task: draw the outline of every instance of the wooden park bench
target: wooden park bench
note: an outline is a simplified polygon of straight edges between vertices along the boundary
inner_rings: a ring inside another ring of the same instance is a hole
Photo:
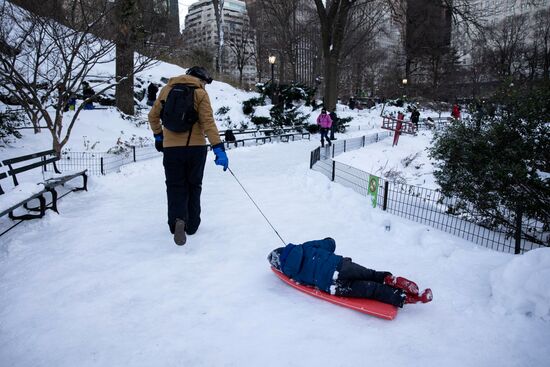
[[[61,158],[54,150],[49,150],[31,154],[3,160],[0,165],[0,183],[6,186],[6,182],[1,181],[11,176],[13,183],[13,189],[6,193],[0,184],[0,217],[8,214],[11,219],[16,220],[26,220],[44,217],[47,208],[57,212],[57,207],[58,193],[56,189],[71,180],[80,176],[84,179],[82,187],[75,188],[70,191],[87,190],[87,170],[72,173],[62,176],[55,163]],[[53,166],[53,170],[57,175],[45,180],[37,180],[34,176],[31,182],[26,181],[21,184],[21,173],[40,168],[42,172],[46,172],[48,165]],[[31,212],[38,212],[38,214],[31,214],[15,215],[13,211],[22,207]],[[30,207],[29,203],[34,200],[38,200],[39,205],[35,207]],[[51,203],[47,205],[45,195],[48,194],[51,196]],[[17,187],[21,188],[25,185],[25,190],[17,190]]]
[[[294,141],[296,136],[301,136],[302,139],[308,138],[306,139],[310,140],[310,133],[308,132],[296,132],[294,133],[286,133],[279,135],[280,141],[283,142],[287,142],[290,140]]]

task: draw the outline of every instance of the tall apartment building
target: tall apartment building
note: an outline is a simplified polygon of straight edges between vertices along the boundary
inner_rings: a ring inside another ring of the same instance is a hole
[[[236,53],[229,44],[233,42],[236,44],[246,42],[250,44],[254,43],[253,35],[248,31],[250,28],[250,23],[245,2],[240,0],[225,0],[223,10],[223,50],[221,66],[222,73],[229,75],[235,78],[239,78],[239,72],[236,66]],[[208,50],[214,58],[214,64],[209,66],[212,69],[216,63],[217,51],[219,44],[219,39],[215,14],[212,0],[200,0],[191,5],[185,18],[185,28],[183,33],[187,46],[193,48],[199,48]],[[245,82],[250,83],[254,82],[256,75],[256,69],[254,61],[251,57],[243,68],[243,77]],[[250,53],[251,49],[247,48],[244,52]]]

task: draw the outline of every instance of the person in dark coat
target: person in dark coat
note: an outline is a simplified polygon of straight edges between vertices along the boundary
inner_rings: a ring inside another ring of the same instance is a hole
[[[334,135],[338,125],[338,118],[336,113],[335,110],[334,110],[329,113],[332,121],[332,125],[330,131],[330,139],[332,140],[336,140],[335,136]]]
[[[417,108],[415,107],[414,106],[411,115],[411,121],[413,124],[415,128],[415,130],[418,130],[418,125],[420,117],[420,114]]]
[[[158,90],[159,90],[158,86],[154,83],[150,83],[147,89],[147,105],[152,106],[153,106],[154,103],[157,97]]]
[[[432,301],[432,291],[428,288],[420,294],[418,287],[414,282],[402,277],[394,277],[391,272],[371,270],[355,263],[349,258],[335,254],[336,243],[334,239],[328,237],[322,240],[309,241],[299,245],[292,244],[273,250],[268,256],[268,260],[273,267],[298,283],[318,288],[320,290],[337,296],[372,299],[393,305],[400,308],[406,303],[426,303]]]
[[[85,101],[90,98],[94,96],[95,92],[88,82],[84,81],[82,84],[83,88],[83,98]],[[93,100],[88,100],[90,101],[85,102],[84,109],[89,110],[94,109]]]
[[[231,129],[227,129],[224,133],[225,142],[228,143],[236,143],[236,138],[232,130]]]

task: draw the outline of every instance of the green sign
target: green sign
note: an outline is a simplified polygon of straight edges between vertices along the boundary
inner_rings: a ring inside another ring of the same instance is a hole
[[[372,198],[372,205],[375,209],[377,205],[378,190],[379,184],[379,177],[373,175],[369,175],[368,193]]]

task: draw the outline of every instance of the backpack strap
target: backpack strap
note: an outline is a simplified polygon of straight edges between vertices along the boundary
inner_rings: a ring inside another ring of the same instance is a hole
[[[194,123],[189,130],[188,133],[187,143],[186,146],[189,146],[191,134],[193,129],[193,127]]]

